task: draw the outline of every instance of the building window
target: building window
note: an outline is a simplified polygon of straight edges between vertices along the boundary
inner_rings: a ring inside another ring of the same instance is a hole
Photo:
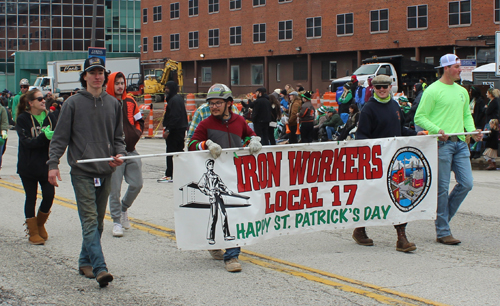
[[[170,50],[179,50],[180,48],[180,34],[176,33],[178,34],[171,34],[170,37]]]
[[[348,13],[346,14],[338,14],[337,17],[337,35],[341,36],[342,35],[348,35],[353,34],[353,13]]]
[[[427,27],[427,5],[421,5],[417,6],[409,6],[407,9],[407,23],[408,29],[426,29]]]
[[[144,8],[143,11],[143,23],[147,23],[148,15],[147,17],[148,13],[148,9],[146,8]]]
[[[180,18],[180,3],[178,2],[174,3],[171,3],[170,6],[170,19],[176,19]]]
[[[278,0],[279,3],[283,3],[292,2],[292,0]]]
[[[376,10],[370,11],[371,33],[382,32],[388,32],[389,28],[389,16],[388,9],[383,9],[381,10]]]
[[[236,10],[241,9],[241,0],[230,0],[229,4],[230,6],[230,10]]]
[[[197,16],[198,14],[198,8],[199,8],[198,4],[198,0],[189,0],[189,8],[188,12],[189,16]]]
[[[236,26],[238,27],[230,27],[230,45],[240,45],[242,40],[242,27],[240,26]]]
[[[143,41],[142,48],[143,53],[147,53],[148,51],[148,39],[147,37],[143,37]]]
[[[322,23],[321,17],[314,17],[310,18],[306,18],[306,37],[309,38],[317,38],[321,37],[322,33],[322,27],[321,23]]]
[[[153,20],[154,22],[161,21],[162,19],[162,6],[156,6],[154,7],[153,8]]]
[[[192,49],[198,48],[199,44],[199,32],[197,31],[193,31],[195,32],[189,32],[189,48]]]
[[[288,20],[286,21],[280,21],[279,24],[279,30],[278,32],[280,41],[287,40],[292,40],[293,36],[293,22],[292,20]]]
[[[495,0],[494,17],[494,22],[496,23],[500,23],[500,0]]]
[[[219,45],[219,29],[210,29],[209,32],[209,38],[208,36],[209,41],[208,43],[209,47],[218,47]]]
[[[161,35],[159,36],[154,36],[153,47],[153,51],[157,52],[158,51],[162,51],[162,37]]]
[[[280,63],[276,64],[276,81],[279,82],[280,82],[280,64],[278,64]]]
[[[293,63],[293,80],[307,80],[307,61],[297,61]]]
[[[321,72],[322,80],[332,80],[337,78],[337,62],[335,61],[322,61],[321,64]]]
[[[470,0],[465,0],[463,1],[459,1],[449,2],[449,26],[470,25],[471,23],[471,9]]]
[[[253,27],[253,41],[254,43],[258,43],[265,42],[266,40],[266,24],[254,24]]]
[[[251,65],[251,79],[252,85],[262,85],[263,83],[263,65],[261,64],[255,64]]]
[[[235,66],[231,66],[231,85],[239,85],[240,83],[240,67],[237,65],[233,65]]]
[[[266,0],[253,0],[253,5],[254,7],[259,6],[265,6],[266,2]]]
[[[425,57],[424,62],[427,64],[434,65],[434,57]]]
[[[209,14],[212,13],[218,13],[219,11],[219,0],[209,0],[208,3],[208,10]]]
[[[202,82],[205,83],[211,83],[212,81],[212,71],[211,67],[202,67],[202,73],[201,71],[202,77]]]

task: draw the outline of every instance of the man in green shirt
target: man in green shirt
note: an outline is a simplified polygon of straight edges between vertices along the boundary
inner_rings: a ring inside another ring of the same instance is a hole
[[[30,84],[29,83],[28,79],[23,78],[20,82],[20,91],[17,95],[13,97],[11,106],[10,104],[9,106],[9,110],[10,108],[12,114],[12,118],[14,122],[17,120],[17,105],[19,104],[20,96],[28,92]]]
[[[455,245],[462,242],[451,235],[449,223],[459,208],[461,204],[473,186],[473,180],[471,166],[469,157],[470,153],[464,136],[450,136],[446,133],[463,133],[464,129],[468,132],[477,131],[469,107],[469,98],[467,90],[454,82],[460,80],[461,66],[459,58],[453,54],[447,54],[441,57],[439,69],[441,78],[429,86],[424,92],[415,116],[415,123],[426,130],[431,134],[442,134],[438,139],[438,196],[437,217],[435,222],[437,238],[437,242],[449,245]],[[449,189],[451,171],[454,172],[457,183],[450,194]],[[473,137],[479,142],[482,138],[482,134],[477,134]]]

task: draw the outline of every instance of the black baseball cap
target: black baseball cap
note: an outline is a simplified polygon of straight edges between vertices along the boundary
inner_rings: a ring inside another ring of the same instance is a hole
[[[92,70],[96,68],[100,68],[105,70],[105,66],[104,61],[102,58],[96,57],[90,57],[85,60],[84,67],[84,71],[82,72],[86,72]]]

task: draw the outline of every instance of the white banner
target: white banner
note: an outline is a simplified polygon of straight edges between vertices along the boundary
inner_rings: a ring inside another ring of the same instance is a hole
[[[208,151],[183,153],[174,156],[175,226],[178,248],[189,250],[221,249],[252,244],[282,235],[299,234],[316,231],[372,226],[391,225],[418,220],[434,220],[436,215],[437,191],[437,142],[435,138],[414,136],[343,142],[327,142],[279,147],[265,146],[258,155],[249,155],[248,150],[226,150],[214,161]]]

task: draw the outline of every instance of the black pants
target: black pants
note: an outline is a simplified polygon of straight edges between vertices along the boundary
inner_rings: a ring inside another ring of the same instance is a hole
[[[289,134],[289,144],[293,144],[298,142],[296,133],[297,129],[297,125],[293,126],[289,125],[290,134],[289,132],[288,136]]]
[[[26,197],[25,202],[25,215],[26,219],[32,218],[36,216],[35,211],[36,202],[37,198],[37,193],[38,183],[40,184],[42,192],[42,200],[40,205],[39,210],[44,213],[48,213],[52,206],[55,193],[55,187],[49,183],[48,180],[38,180],[30,178],[25,177],[20,175],[21,179],[25,192]]]
[[[268,131],[269,143],[272,145],[276,145],[276,140],[274,136],[275,127],[268,126],[270,127],[268,127]]]
[[[257,135],[257,136],[261,137],[261,144],[264,145],[269,145],[269,141],[268,132],[269,123],[267,122],[255,122],[253,123],[254,127],[254,130]]]
[[[184,148],[185,129],[174,129],[176,130],[171,130],[166,140],[166,147],[167,145],[166,151],[167,153],[182,152]],[[166,156],[166,163],[167,167],[165,172],[165,176],[169,177],[173,177],[173,165],[172,156]]]
[[[303,122],[300,127],[301,139],[301,143],[309,143],[313,142],[314,124],[313,122]]]

